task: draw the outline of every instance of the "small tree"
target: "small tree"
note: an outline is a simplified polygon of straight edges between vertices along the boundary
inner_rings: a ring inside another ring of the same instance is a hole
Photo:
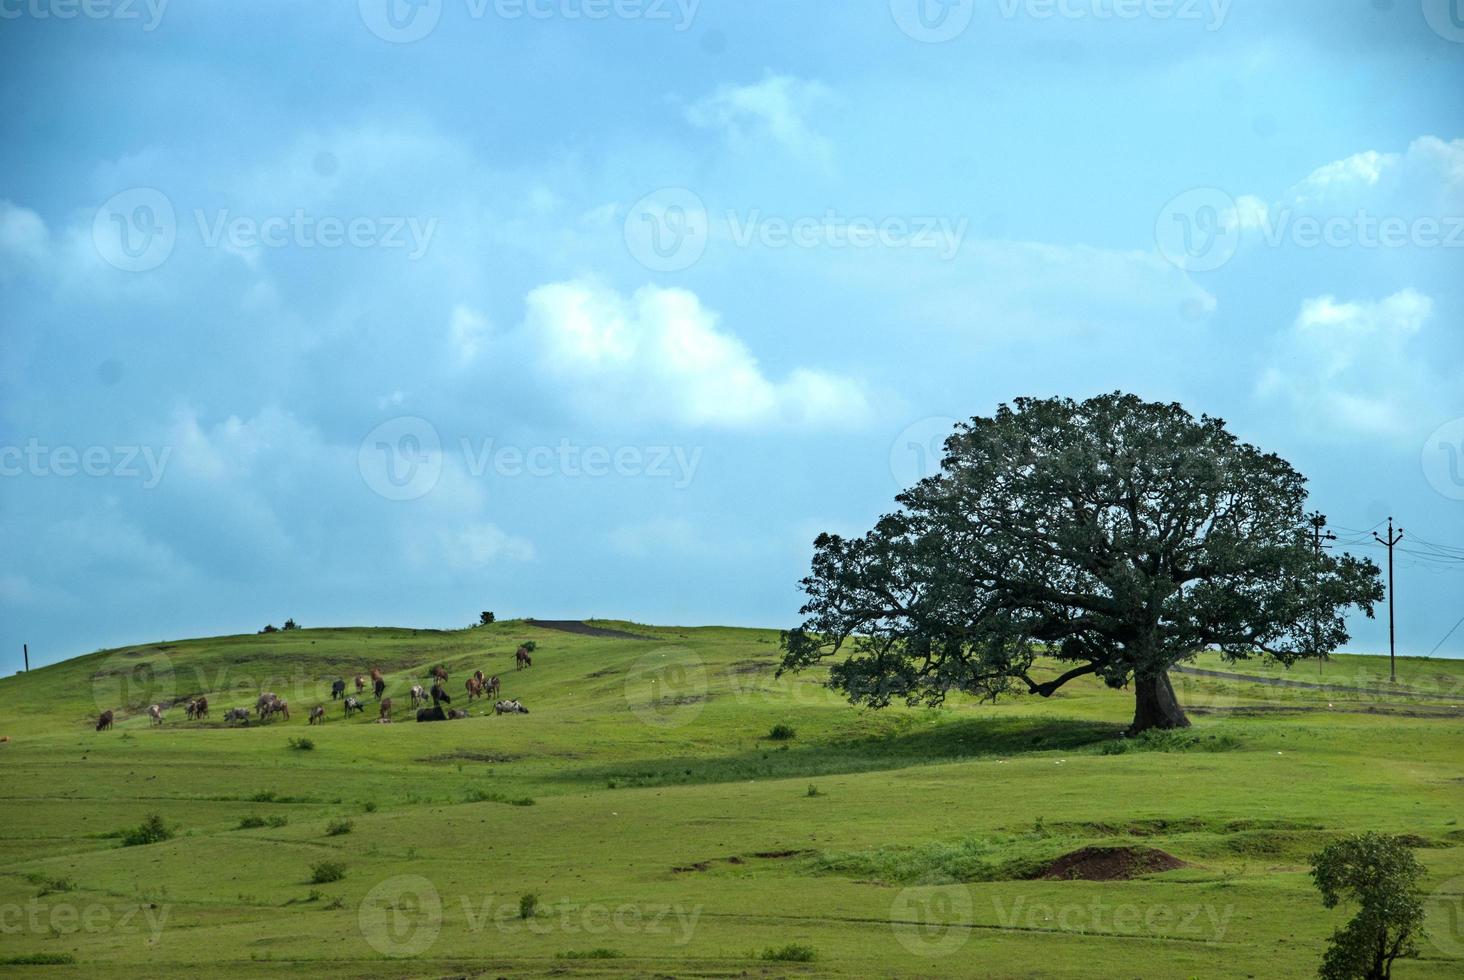
[[[1312,875],[1326,908],[1333,908],[1345,899],[1359,904],[1358,912],[1346,926],[1335,931],[1317,974],[1324,980],[1389,980],[1394,959],[1415,957],[1425,912],[1416,888],[1423,869],[1406,843],[1396,836],[1368,832],[1334,842],[1314,856]]]
[[[271,624],[267,624],[260,632],[264,634],[269,634],[279,632],[278,628]]]
[[[285,631],[297,630],[301,628],[292,618],[286,620],[282,628]]]
[[[489,625],[495,622],[495,614],[490,611],[481,611],[478,625],[483,626]]]

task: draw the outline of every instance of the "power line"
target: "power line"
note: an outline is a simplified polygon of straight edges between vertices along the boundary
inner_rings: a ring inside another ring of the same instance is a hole
[[[1431,657],[1438,651],[1460,625],[1464,623],[1464,616],[1461,617],[1450,629],[1439,642],[1430,652],[1427,656]]]
[[[1374,538],[1388,547],[1388,593],[1389,615],[1390,657],[1390,681],[1396,684],[1396,653],[1394,603],[1395,596],[1394,577],[1394,549],[1403,539],[1403,529],[1399,527],[1395,536],[1392,517],[1388,517],[1388,535],[1385,539],[1373,532]]]

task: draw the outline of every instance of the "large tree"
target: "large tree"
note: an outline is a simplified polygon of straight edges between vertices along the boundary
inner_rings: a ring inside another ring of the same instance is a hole
[[[1181,407],[1117,393],[1084,401],[1024,399],[957,426],[945,444],[942,470],[896,497],[899,507],[859,539],[823,533],[816,541],[802,626],[783,634],[783,669],[797,670],[831,659],[831,682],[854,702],[882,708],[898,697],[910,704],[938,704],[953,690],[988,698],[1023,691],[1047,697],[1075,678],[1095,674],[1111,688],[1132,687],[1136,704],[1131,732],[1189,725],[1168,678],[1167,669],[1210,648],[1233,660],[1265,655],[1287,664],[1337,648],[1349,639],[1343,614],[1354,605],[1370,616],[1383,591],[1373,562],[1314,549],[1305,512],[1305,479],[1285,461],[1237,440],[1219,419],[1192,416]],[[1058,671],[1044,671],[1038,658],[1052,658]]]

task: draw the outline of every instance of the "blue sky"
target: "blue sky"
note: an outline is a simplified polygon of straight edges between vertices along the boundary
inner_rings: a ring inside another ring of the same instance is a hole
[[[0,669],[19,666],[22,641],[38,664],[121,643],[258,629],[270,622],[465,626],[483,608],[505,615],[625,617],[654,622],[791,626],[815,534],[863,530],[916,475],[954,418],[986,413],[1015,396],[1133,391],[1216,415],[1311,476],[1315,502],[1351,541],[1394,514],[1411,538],[1464,548],[1464,11],[1457,0],[871,0],[867,3],[737,0],[368,0],[326,3],[0,1],[0,174]],[[1464,563],[1413,554],[1399,561],[1399,651],[1428,654],[1464,612]],[[1386,624],[1357,620],[1354,648],[1386,649]],[[1464,656],[1464,626],[1438,652]]]

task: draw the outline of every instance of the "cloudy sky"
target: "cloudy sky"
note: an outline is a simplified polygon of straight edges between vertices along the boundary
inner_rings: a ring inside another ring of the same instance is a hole
[[[860,531],[922,473],[953,418],[987,413],[1011,397],[1130,390],[1226,418],[1242,436],[1293,461],[1346,541],[1396,515],[1417,551],[1399,556],[1400,651],[1428,654],[1464,612],[1464,564],[1432,545],[1464,547],[1464,22],[1456,0],[736,0],[346,0],[291,2],[4,0],[0,14],[0,540],[0,669],[18,667],[22,641],[39,663],[128,642],[256,630],[268,622],[462,626],[486,608],[502,615],[623,617],[661,623],[791,626],[815,534]],[[1355,649],[1386,649],[1386,624],[1357,621]],[[1464,626],[1438,652],[1464,656]]]

